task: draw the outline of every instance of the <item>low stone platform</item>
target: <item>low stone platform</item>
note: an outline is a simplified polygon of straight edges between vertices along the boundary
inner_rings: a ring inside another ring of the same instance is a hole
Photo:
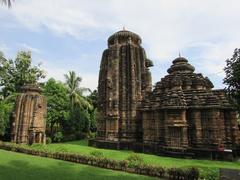
[[[231,152],[226,151],[220,151],[216,149],[193,148],[172,148],[164,146],[153,144],[149,144],[138,142],[132,142],[112,141],[100,140],[94,139],[92,139],[88,141],[88,145],[91,146],[99,148],[107,149],[122,150],[131,150],[135,152],[151,154],[153,154],[161,156],[165,156],[181,158],[194,158],[201,159],[222,160],[226,160],[231,161],[235,159],[235,151]]]

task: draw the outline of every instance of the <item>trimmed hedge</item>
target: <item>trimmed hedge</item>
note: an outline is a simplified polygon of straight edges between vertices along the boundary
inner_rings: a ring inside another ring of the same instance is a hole
[[[185,169],[175,168],[167,169],[162,167],[143,164],[142,163],[138,164],[133,164],[127,160],[118,161],[103,157],[97,157],[93,155],[83,155],[64,152],[49,152],[44,149],[38,150],[31,149],[31,147],[22,146],[17,144],[2,142],[0,140],[0,148],[5,150],[23,153],[38,156],[51,158],[78,163],[99,167],[109,169],[123,171],[133,173],[150,176],[162,178],[166,178],[176,180],[197,180],[199,177],[199,170],[196,168],[191,168]]]

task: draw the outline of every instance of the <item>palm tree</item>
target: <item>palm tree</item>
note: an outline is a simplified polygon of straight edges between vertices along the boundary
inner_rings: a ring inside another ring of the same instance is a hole
[[[82,78],[77,76],[75,72],[73,71],[69,71],[69,74],[65,74],[66,83],[70,100],[70,108],[72,112],[75,107],[82,109],[92,109],[92,106],[83,95],[83,92],[88,91],[89,91],[89,89],[80,87],[80,84],[82,80]]]
[[[1,3],[2,1],[2,4],[6,5],[10,8],[12,4],[12,2],[15,0],[0,0]]]

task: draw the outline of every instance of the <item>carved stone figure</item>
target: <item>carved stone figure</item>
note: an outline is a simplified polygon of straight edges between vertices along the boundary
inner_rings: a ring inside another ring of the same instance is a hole
[[[15,106],[15,110],[13,114],[12,130],[11,134],[12,142],[19,143],[30,143],[28,144],[37,143],[45,143],[46,137],[45,133],[46,123],[45,119],[47,111],[47,106],[45,97],[40,94],[41,91],[40,88],[34,85],[27,85],[21,88],[22,92],[21,93],[17,98]]]

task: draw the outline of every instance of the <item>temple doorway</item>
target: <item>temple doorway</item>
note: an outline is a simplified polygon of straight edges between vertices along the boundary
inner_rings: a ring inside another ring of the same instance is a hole
[[[181,147],[182,141],[182,128],[178,127],[170,127],[169,129],[170,145],[172,147]]]

